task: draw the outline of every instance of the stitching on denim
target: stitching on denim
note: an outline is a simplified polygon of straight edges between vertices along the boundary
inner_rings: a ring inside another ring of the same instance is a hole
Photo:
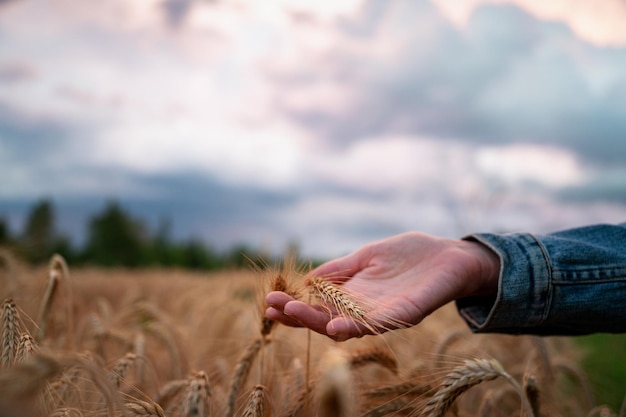
[[[553,300],[553,271],[548,251],[540,240],[532,233],[527,234],[535,241],[541,252],[544,259],[548,274],[547,281],[547,288],[546,301],[542,315],[542,322],[545,322],[548,317],[551,307]]]

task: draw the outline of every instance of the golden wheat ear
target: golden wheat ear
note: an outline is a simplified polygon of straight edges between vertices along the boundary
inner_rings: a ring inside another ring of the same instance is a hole
[[[255,262],[251,261],[253,270],[258,274],[261,279],[263,288],[257,292],[257,302],[260,310],[261,322],[260,332],[262,337],[267,338],[275,327],[276,323],[275,321],[264,316],[265,310],[269,307],[265,302],[265,297],[268,292],[275,291],[283,292],[289,295],[295,299],[299,299],[301,291],[296,284],[296,278],[303,274],[303,267],[298,265],[294,256],[289,254],[281,263],[271,266],[263,262]]]
[[[393,318],[383,312],[382,307],[378,305],[375,301],[356,293],[349,291],[341,285],[336,284],[324,277],[314,276],[307,278],[305,284],[309,289],[311,294],[317,298],[328,310],[331,317],[335,314],[347,318],[368,331],[372,334],[380,334],[388,330],[408,328],[410,324]]]
[[[210,398],[210,388],[208,378],[205,372],[200,371],[192,374],[189,378],[189,382],[186,391],[183,407],[183,415],[187,416],[202,417],[208,417],[210,414],[209,410],[210,406],[209,400]]]
[[[39,344],[46,337],[48,324],[50,319],[50,312],[58,291],[59,285],[63,280],[66,293],[66,317],[68,329],[67,332],[68,348],[73,348],[74,342],[73,338],[74,330],[72,302],[72,286],[70,282],[69,269],[65,260],[61,255],[56,254],[51,257],[49,265],[48,281],[45,294],[42,300],[37,322],[38,324],[38,330],[35,339]]]
[[[358,368],[370,364],[377,364],[397,375],[398,371],[398,364],[396,358],[387,350],[378,347],[374,347],[367,350],[359,350],[352,354],[350,358],[350,365],[352,369]]]
[[[160,405],[154,402],[150,402],[139,400],[135,400],[125,404],[126,409],[128,416],[147,417],[165,417],[165,413]]]
[[[501,377],[511,383],[520,396],[524,408],[527,416],[534,417],[533,409],[523,389],[515,379],[505,371],[501,364],[496,359],[480,359],[465,360],[463,365],[457,367],[447,374],[436,393],[428,400],[421,412],[425,417],[443,417],[448,410],[459,396],[472,387],[486,381],[489,381]]]
[[[12,298],[8,298],[4,300],[2,308],[2,329],[1,333],[2,351],[0,358],[0,368],[7,368],[13,365],[17,356],[20,337],[20,322],[17,308]]]
[[[243,413],[243,417],[263,417],[265,412],[265,399],[267,395],[267,388],[260,384],[256,384],[253,388],[250,395],[248,405]]]
[[[355,393],[356,389],[350,367],[350,360],[344,352],[336,348],[331,348],[322,356],[321,361],[320,378],[316,386],[318,411],[317,415],[328,417],[349,417],[354,416],[357,410]]]
[[[233,374],[227,398],[227,406],[224,417],[233,417],[234,414],[239,393],[242,387],[245,383],[255,359],[264,344],[264,339],[259,338],[252,340],[238,361]]]

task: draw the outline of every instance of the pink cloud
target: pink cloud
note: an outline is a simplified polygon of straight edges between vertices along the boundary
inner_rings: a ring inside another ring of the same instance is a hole
[[[539,19],[560,21],[568,25],[573,32],[580,38],[599,46],[621,46],[626,45],[626,31],[623,24],[626,20],[626,3],[621,0],[600,0],[596,1],[580,0],[470,0],[453,2],[434,0],[433,4],[437,5],[448,18],[457,25],[463,26],[476,8],[486,4],[510,4],[515,5],[527,11]]]

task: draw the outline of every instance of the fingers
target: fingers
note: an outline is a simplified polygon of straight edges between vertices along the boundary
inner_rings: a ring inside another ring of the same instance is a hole
[[[282,311],[284,308],[285,304],[295,299],[284,292],[278,291],[270,291],[266,296],[266,303],[270,306],[274,307]]]
[[[265,315],[269,318],[291,327],[306,327],[316,332],[329,337],[337,341],[343,341],[355,337],[361,337],[367,334],[372,334],[372,330],[350,318],[338,317],[331,320],[329,312],[318,306],[312,306],[304,302],[296,300],[284,292],[269,292],[266,297],[266,301],[269,306],[266,310]]]
[[[266,317],[273,320],[285,325],[292,327],[303,327],[303,325],[295,319],[285,315],[282,311],[277,309],[273,307],[268,307],[265,312]]]
[[[267,294],[266,298],[266,302],[269,306],[266,310],[266,316],[283,324],[294,327],[307,327],[316,332],[327,335],[326,326],[330,320],[330,316],[328,312],[317,309],[310,305],[300,301],[295,300],[290,296],[282,292],[275,291]]]
[[[292,327],[302,327],[303,325],[295,319],[284,314],[284,309],[286,304],[294,299],[286,293],[278,291],[272,291],[266,295],[266,302],[269,307],[267,308],[265,313],[266,317]]]
[[[332,319],[326,326],[326,334],[333,339],[337,341],[344,341],[354,337],[361,337],[367,334],[371,334],[371,332],[363,326],[356,322],[352,319],[343,317]]]
[[[301,301],[290,301],[285,306],[283,313],[287,316],[296,320],[304,326],[316,332],[324,335],[328,335],[326,328],[330,318],[330,316],[328,312],[318,310],[308,304]]]

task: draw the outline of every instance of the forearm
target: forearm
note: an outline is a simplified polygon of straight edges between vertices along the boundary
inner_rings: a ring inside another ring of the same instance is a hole
[[[497,235],[493,234],[474,234],[463,239],[479,241],[499,255],[501,265],[497,292],[494,296],[465,298],[457,301],[460,314],[475,332],[527,333],[532,334],[583,334],[595,332],[626,332],[626,223],[619,225],[597,225],[540,236],[525,234]]]

